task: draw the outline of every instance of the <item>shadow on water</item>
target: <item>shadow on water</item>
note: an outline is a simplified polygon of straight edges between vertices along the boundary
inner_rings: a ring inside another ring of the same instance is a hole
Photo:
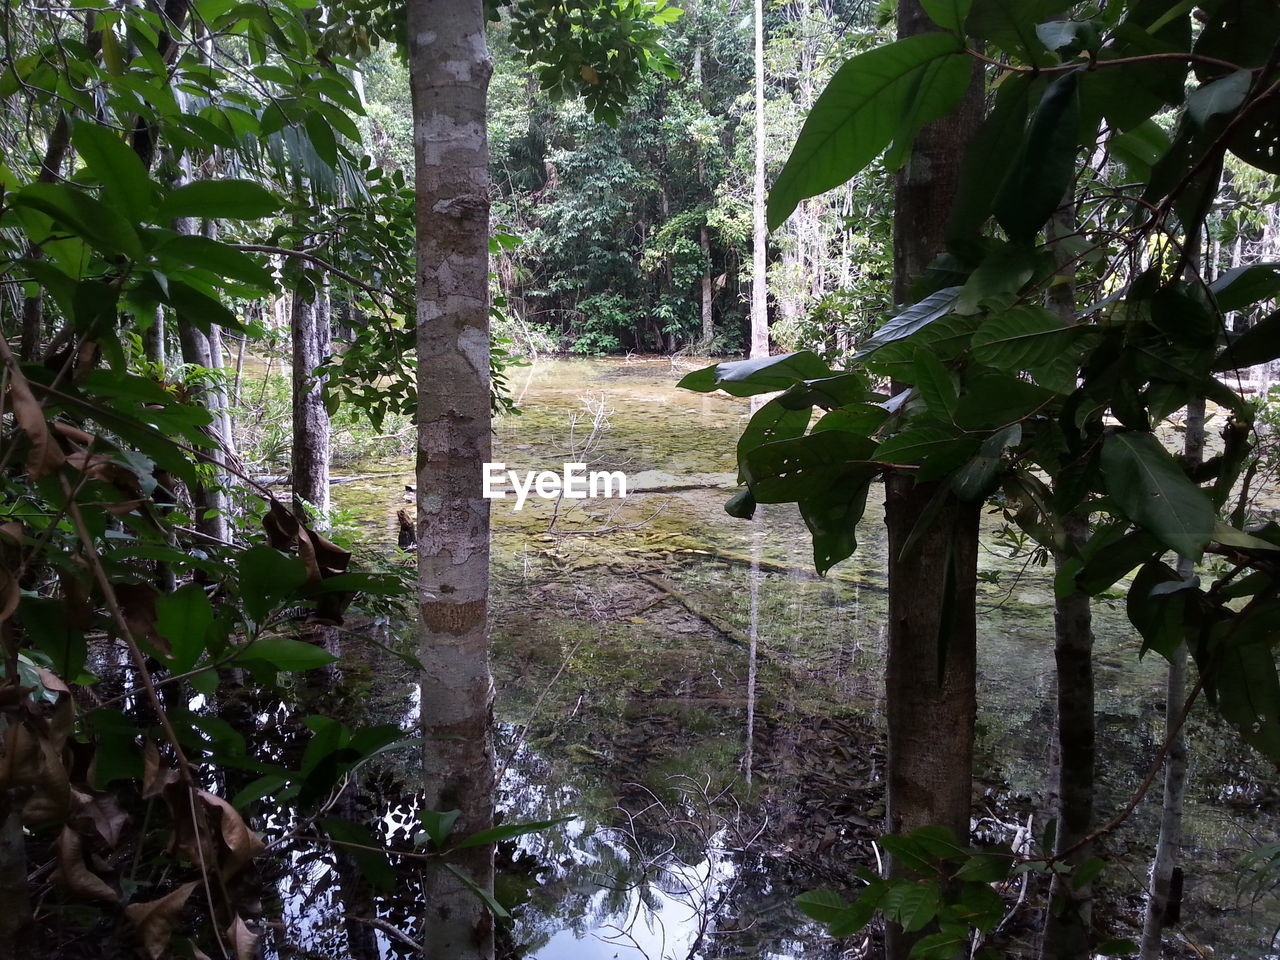
[[[571,823],[500,846],[498,894],[515,916],[504,937],[504,955],[537,960],[612,958],[835,958],[857,944],[831,941],[790,906],[797,892],[823,885],[849,889],[852,865],[877,866],[871,840],[883,815],[882,771],[884,556],[879,503],[870,503],[858,554],[823,580],[814,576],[807,532],[792,510],[770,507],[766,524],[734,522],[721,509],[734,478],[734,444],[748,413],[746,402],[677,391],[678,370],[664,361],[543,361],[516,388],[525,412],[498,425],[495,457],[520,470],[559,469],[567,459],[627,471],[634,493],[624,501],[579,501],[570,507],[532,500],[518,513],[501,501],[494,506],[493,635],[503,810],[510,822],[575,815]],[[992,517],[982,561],[980,737],[975,816],[981,837],[1008,841],[1017,828],[1044,829],[1040,803],[1052,713],[1052,585],[1049,573],[998,547]],[[1228,959],[1264,956],[1280,902],[1244,903],[1235,889],[1240,856],[1277,836],[1278,797],[1273,776],[1202,710],[1190,729],[1193,749],[1185,850],[1188,887],[1179,938]],[[281,839],[281,870],[264,889],[264,916],[278,918],[267,947],[274,957],[408,957],[419,921],[415,862],[371,879],[358,856],[302,839]],[[1103,811],[1118,808],[1144,776],[1162,729],[1162,670],[1153,657],[1141,662],[1122,611],[1102,603],[1097,616]],[[415,757],[412,750],[390,755],[337,799],[327,816],[364,823],[375,840],[412,853],[416,827]],[[418,707],[410,670],[373,647],[347,642],[343,684],[353,723],[399,722],[410,730]],[[1111,935],[1134,936],[1158,804],[1149,798],[1109,844],[1101,913]],[[336,487],[336,505],[359,519],[371,540],[391,547],[410,463],[361,464],[361,480]],[[1007,928],[1011,956],[1029,943],[1038,919],[1026,907]],[[259,827],[280,839],[299,829],[286,812]],[[747,646],[758,642],[754,696]]]

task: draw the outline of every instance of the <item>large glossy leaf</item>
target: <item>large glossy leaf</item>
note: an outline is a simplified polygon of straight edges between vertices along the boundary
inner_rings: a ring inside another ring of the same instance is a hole
[[[974,0],[967,24],[968,35],[991,41],[1024,63],[1043,67],[1052,61],[1037,33],[1037,25],[1052,18],[1054,14],[1070,6],[1069,0]]]
[[[961,245],[973,242],[991,213],[997,195],[1022,147],[1035,79],[1028,75],[1021,74],[1004,79],[996,93],[994,104],[988,116],[970,140],[961,168],[959,187],[947,227],[948,243]]]
[[[278,671],[303,671],[317,668],[336,661],[336,657],[316,645],[284,637],[270,637],[257,640],[246,647],[238,656],[238,660],[245,662],[265,662]]]
[[[734,396],[743,397],[783,390],[806,381],[831,377],[833,373],[822,360],[810,351],[801,351],[788,354],[721,363],[700,369],[687,375],[678,382],[679,387],[699,392],[721,390]]]
[[[1049,364],[1064,351],[1068,349],[1075,334],[1074,329],[1064,324],[1060,318],[1043,307],[1031,304],[1024,304],[995,315],[985,322],[973,335],[973,358],[980,362],[1009,372],[1023,371]]]
[[[874,441],[845,431],[829,430],[817,434],[766,444],[751,451],[740,465],[744,476],[756,500],[761,503],[797,502],[822,495],[850,471],[873,459],[876,445]]]
[[[282,206],[279,198],[260,184],[249,180],[228,179],[195,181],[175,189],[162,201],[158,216],[163,221],[187,217],[239,219],[258,219],[275,213]]]
[[[1213,371],[1223,371],[1247,367],[1280,358],[1280,310],[1275,310],[1237,337],[1233,338],[1214,362]]]
[[[1207,642],[1202,643],[1196,650],[1196,660],[1208,692],[1224,718],[1236,729],[1240,737],[1276,764],[1280,764],[1280,677],[1277,673],[1275,623],[1280,613],[1280,604],[1273,602],[1250,611],[1241,613],[1226,624],[1216,625]]]
[[[945,423],[953,422],[958,400],[956,387],[951,373],[931,350],[917,349],[914,360],[915,375],[914,383],[930,414]]]
[[[799,509],[812,538],[815,569],[823,576],[834,565],[852,555],[857,549],[856,528],[864,512],[870,484],[879,471],[878,467],[869,464],[851,471],[831,485],[827,490],[799,502]]]
[[[1198,559],[1211,538],[1216,518],[1213,505],[1204,491],[1194,484],[1154,435],[1144,432],[1125,431],[1112,434],[1104,440],[1101,463],[1107,493],[1127,518],[1150,533],[1167,547],[1186,557]]]
[[[796,437],[804,434],[812,414],[810,408],[788,409],[781,404],[777,397],[762,405],[751,418],[739,439],[737,446],[737,458],[740,462],[751,450],[765,443]]]
[[[76,121],[73,127],[72,139],[77,152],[84,161],[90,172],[104,188],[104,201],[118,209],[135,223],[144,222],[151,210],[153,185],[138,155],[115,133],[100,125],[85,121]]]
[[[142,257],[142,248],[137,232],[128,220],[115,209],[91,197],[84,191],[65,184],[45,183],[34,183],[23,187],[16,195],[6,195],[6,201],[27,206],[38,210],[53,219],[57,224],[70,229],[96,249],[107,255],[123,255],[135,260]]]
[[[930,33],[890,43],[850,59],[836,72],[814,105],[785,166],[771,190],[768,202],[768,220],[771,230],[784,222],[801,200],[840,185],[863,169],[906,129],[914,132],[920,125],[948,114],[960,101],[968,85],[971,67],[961,38],[950,33]],[[949,59],[956,65],[930,72],[931,63]]]
[[[887,344],[903,340],[951,312],[958,298],[961,287],[953,286],[935,292],[888,321],[870,338],[863,343],[855,355],[855,359],[863,359]]]
[[[1013,241],[1029,243],[1062,202],[1076,172],[1075,159],[1080,139],[1078,86],[1080,71],[1070,71],[1054,81],[1046,91],[1033,117],[1021,150],[995,202],[995,217]]]
[[[1244,309],[1261,301],[1273,299],[1280,294],[1280,263],[1259,263],[1227,270],[1210,284],[1210,288],[1220,309],[1225,312]]]
[[[205,650],[209,630],[214,621],[212,608],[203,588],[194,583],[188,583],[173,593],[160,595],[156,600],[156,628],[163,637],[169,641],[172,654],[171,668],[174,673],[182,673],[191,669]]]

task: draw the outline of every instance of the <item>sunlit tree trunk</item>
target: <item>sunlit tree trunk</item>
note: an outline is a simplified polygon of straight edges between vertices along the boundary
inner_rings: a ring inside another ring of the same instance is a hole
[[[417,331],[418,387],[417,528],[421,625],[418,657],[422,664],[421,707],[424,738],[424,806],[462,812],[454,830],[461,835],[491,826],[494,801],[494,766],[490,726],[493,692],[488,660],[489,503],[482,498],[481,465],[491,458],[488,271],[489,157],[486,130],[486,100],[492,65],[485,38],[483,0],[410,0],[408,7],[409,50],[414,118],[417,202]],[[494,956],[493,919],[482,903],[454,874],[439,866],[426,872],[423,954],[431,960],[464,960]],[[450,863],[483,890],[493,889],[493,847],[478,846],[451,857]]]
[[[909,471],[892,471],[886,478],[885,518],[888,537],[889,616],[886,685],[888,729],[887,778],[888,782],[887,827],[898,834],[929,824],[947,826],[963,841],[968,839],[975,712],[976,598],[979,504],[961,504],[933,483],[917,484]],[[921,130],[910,158],[898,175],[895,192],[894,245],[894,297],[898,303],[910,302],[909,284],[944,247],[946,219],[956,193],[960,161],[967,136],[981,120],[982,100],[977,69],[972,86],[959,110]],[[898,35],[904,38],[934,29],[916,0],[899,0]],[[946,498],[929,528],[904,556],[903,547],[934,496]],[[887,933],[887,958],[903,960],[915,939],[892,923]]]
[[[763,0],[755,0],[754,17],[755,32],[754,45],[755,120],[754,135],[753,232],[753,253],[750,357],[769,356],[767,288],[767,229],[765,215],[765,152],[766,148],[764,111],[765,101]]]

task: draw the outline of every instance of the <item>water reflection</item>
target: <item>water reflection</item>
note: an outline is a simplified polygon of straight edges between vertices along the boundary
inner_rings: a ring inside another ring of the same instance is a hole
[[[499,424],[495,456],[517,469],[559,469],[565,452],[582,450],[582,424],[598,422],[581,398],[606,396],[608,430],[588,429],[593,463],[645,477],[644,489],[615,514],[612,504],[584,503],[571,511],[534,501],[519,513],[495,504],[493,640],[506,763],[501,798],[511,820],[578,814],[574,824],[505,846],[500,891],[515,913],[506,955],[539,960],[604,957],[836,957],[843,947],[802,923],[789,904],[800,889],[846,883],[852,863],[876,864],[869,842],[882,816],[880,732],[885,562],[878,502],[870,502],[858,555],[821,580],[813,576],[808,534],[793,510],[775,507],[764,524],[747,524],[725,517],[721,505],[734,479],[733,444],[749,412],[745,401],[675,391],[679,373],[669,362],[548,361],[528,370],[523,416]],[[995,831],[1043,821],[1038,807],[1052,716],[1052,584],[1044,571],[993,548],[983,553],[980,611],[980,813]],[[1277,837],[1275,778],[1210,717],[1198,713],[1190,731],[1193,753],[1186,842],[1188,885],[1182,935],[1228,959],[1260,957],[1280,906],[1274,896],[1256,906],[1238,903],[1234,883],[1239,854]],[[1099,605],[1096,616],[1100,742],[1106,745],[1100,811],[1115,809],[1144,776],[1163,726],[1160,663],[1141,661],[1122,609]],[[316,956],[358,955],[349,917],[379,920],[395,934],[371,925],[379,956],[406,956],[416,925],[412,869],[401,870],[397,896],[378,898],[375,912],[344,884],[332,856],[323,877],[307,891],[295,875],[287,878],[290,915],[307,915]],[[1150,800],[1107,848],[1115,863],[1102,890],[1109,930],[1129,936],[1155,830]],[[408,462],[360,468],[383,476],[337,487],[338,505],[362,510],[372,539],[391,544]],[[360,704],[371,722],[415,723],[417,687],[401,666],[366,650],[369,684]],[[410,843],[414,757],[400,756],[377,790],[362,784],[368,819],[381,835]],[[755,685],[743,635],[764,637]],[[1009,936],[1029,940],[1036,918],[1026,915]]]

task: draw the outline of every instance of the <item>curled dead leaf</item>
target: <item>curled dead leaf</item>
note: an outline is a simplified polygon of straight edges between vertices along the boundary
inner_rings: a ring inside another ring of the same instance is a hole
[[[142,794],[143,799],[149,799],[162,794],[167,787],[178,782],[179,774],[173,767],[162,761],[158,748],[153,740],[147,739],[144,746],[144,770]]]
[[[222,840],[225,848],[220,864],[224,876],[228,878],[234,875],[265,849],[265,844],[247,825],[237,810],[226,800],[206,791],[199,791],[198,796],[210,809],[217,812]]]
[[[134,927],[142,944],[143,951],[150,960],[158,960],[167,954],[173,931],[179,922],[186,903],[198,884],[194,880],[180,886],[165,896],[155,900],[130,904],[124,910],[126,917]]]
[[[85,861],[81,837],[69,827],[64,827],[57,842],[57,879],[74,894],[84,898],[118,904],[120,896],[108,883],[88,868]]]
[[[72,795],[75,823],[86,831],[92,829],[111,848],[118,846],[124,827],[128,820],[128,816],[120,807],[114,795],[106,792],[85,793],[74,789]]]
[[[32,391],[29,382],[11,355],[6,358],[10,376],[9,397],[9,406],[18,425],[28,438],[30,445],[25,462],[28,474],[34,479],[39,479],[58,470],[65,460],[63,453],[49,427],[44,410]],[[4,352],[8,354],[7,343]]]
[[[50,427],[60,436],[82,447],[90,447],[94,442],[94,436],[81,429],[64,421],[56,420],[50,423]]]
[[[231,945],[236,960],[256,960],[259,935],[251,931],[242,919],[237,915],[226,930],[226,935]]]

